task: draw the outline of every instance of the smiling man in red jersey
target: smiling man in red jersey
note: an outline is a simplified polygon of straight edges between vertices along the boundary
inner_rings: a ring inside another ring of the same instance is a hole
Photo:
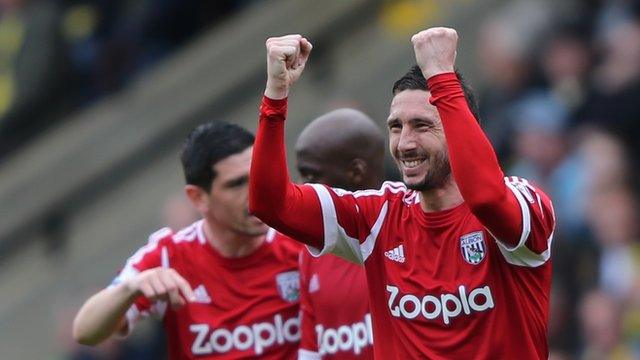
[[[365,264],[373,326],[375,358],[387,359],[544,359],[548,357],[547,324],[551,278],[550,248],[555,221],[551,201],[543,192],[524,179],[504,176],[493,150],[471,109],[460,79],[454,71],[458,36],[455,30],[447,28],[431,28],[414,35],[412,41],[418,67],[412,69],[394,84],[389,116],[387,120],[390,150],[402,174],[404,185],[384,183],[380,189],[351,192],[316,184],[296,185],[288,179],[283,139],[288,91],[301,74],[311,51],[310,41],[296,34],[267,40],[268,80],[262,103],[250,180],[250,208],[254,214],[272,226],[305,243],[315,256],[330,253]]]

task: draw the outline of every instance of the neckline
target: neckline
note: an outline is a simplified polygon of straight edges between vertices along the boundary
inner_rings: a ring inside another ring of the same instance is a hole
[[[263,258],[269,251],[271,242],[264,238],[261,244],[251,253],[245,256],[232,258],[223,256],[211,243],[207,238],[204,232],[203,225],[204,227],[204,220],[198,225],[198,236],[199,240],[205,247],[212,257],[214,257],[216,262],[222,264],[224,267],[237,269],[240,268],[249,268],[251,264]]]
[[[449,209],[439,211],[425,212],[419,203],[414,204],[414,210],[417,214],[416,218],[425,227],[434,229],[448,226],[455,222],[460,216],[462,214],[468,211],[465,201]]]

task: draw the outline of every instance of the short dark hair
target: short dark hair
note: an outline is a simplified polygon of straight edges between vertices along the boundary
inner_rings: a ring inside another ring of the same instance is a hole
[[[254,144],[254,135],[245,129],[237,125],[219,121],[216,122],[209,122],[198,126],[191,131],[184,144],[181,155],[181,160],[186,183],[192,185],[196,185],[208,192],[210,191],[211,184],[214,179],[216,174],[213,168],[218,162],[232,155],[240,153]]]
[[[392,91],[393,95],[395,95],[404,90],[422,90],[429,91],[427,82],[420,68],[415,64],[407,73],[394,83]],[[467,102],[472,113],[479,123],[480,119],[477,98],[471,87],[466,82],[460,71],[456,69],[455,72],[461,84]]]

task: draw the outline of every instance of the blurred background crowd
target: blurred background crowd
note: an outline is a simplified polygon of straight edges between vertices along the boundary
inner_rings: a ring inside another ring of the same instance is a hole
[[[640,126],[634,106],[640,105],[640,2],[631,0],[515,1],[463,0],[455,1],[389,0],[385,1],[355,1],[360,21],[344,10],[338,26],[328,25],[315,45],[303,94],[323,102],[298,100],[301,105],[291,113],[301,123],[290,128],[290,137],[323,109],[347,104],[361,108],[383,124],[392,80],[408,68],[412,61],[407,39],[412,32],[432,25],[451,25],[459,29],[462,45],[458,60],[479,95],[482,124],[495,147],[506,173],[524,177],[544,188],[554,201],[557,223],[553,246],[554,278],[550,316],[549,335],[552,359],[640,359]],[[75,114],[104,105],[109,97],[135,85],[136,80],[174,60],[178,69],[190,66],[189,60],[175,60],[195,48],[216,47],[207,40],[228,32],[234,19],[248,17],[253,24],[278,15],[268,11],[269,5],[287,1],[103,0],[0,0],[0,174],[8,171],[1,162],[29,151],[30,144],[47,137]],[[121,256],[142,245],[144,237],[124,241],[127,247],[103,265],[109,271],[80,280],[78,287],[63,286],[61,292],[80,291],[73,296],[52,295],[50,301],[58,305],[47,308],[57,325],[56,345],[40,347],[52,358],[87,359],[158,359],[164,351],[162,335],[155,323],[130,340],[109,342],[96,350],[72,345],[69,333],[70,319],[80,301],[97,288],[106,284],[125,258]],[[197,216],[179,194],[181,181],[174,175],[171,195],[160,189],[162,207],[150,203],[146,210],[158,215],[131,233],[151,233],[156,225],[172,224],[175,229],[186,225]],[[351,81],[349,65],[335,65],[346,55],[330,49],[334,46],[378,59],[381,64],[375,69],[379,80]],[[254,121],[263,75],[245,74],[256,83],[243,87],[255,93],[219,97],[219,103],[248,103],[235,115],[251,127]],[[196,115],[183,116],[173,142],[161,136],[154,148],[165,146],[174,153],[191,122],[185,118],[232,118],[212,102]],[[39,253],[12,246],[11,257],[21,259],[52,254],[67,261],[75,250],[73,242]],[[46,219],[42,233],[55,239],[74,236],[50,230],[74,211],[68,210]],[[0,328],[9,329],[16,320],[9,315],[21,310],[17,301],[0,308]],[[256,74],[262,74],[263,47],[257,46],[249,54],[258,58]],[[388,47],[384,54],[366,50],[381,37]],[[119,167],[134,182],[143,175]],[[112,196],[120,184],[100,190]],[[85,271],[89,264],[74,265],[73,272]],[[61,268],[60,262],[43,262],[51,269]],[[170,166],[180,172],[173,153]],[[364,94],[371,87],[382,88],[376,93]],[[128,123],[135,128],[136,112]],[[393,165],[389,165],[389,177],[394,179]],[[101,204],[96,196],[85,201]],[[0,265],[9,268],[14,265],[4,260]],[[4,204],[2,214],[13,210]],[[10,233],[10,237],[22,236],[19,231]]]
[[[31,136],[65,117],[70,112],[118,90],[139,73],[167,55],[207,26],[214,24],[221,18],[249,1],[235,0],[210,1],[198,0],[49,0],[1,0],[0,5],[0,156],[25,143]]]

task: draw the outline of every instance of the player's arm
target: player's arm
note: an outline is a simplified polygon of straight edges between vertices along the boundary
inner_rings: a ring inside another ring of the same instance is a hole
[[[178,308],[186,304],[185,299],[192,302],[195,298],[194,293],[188,283],[174,269],[158,267],[141,272],[116,285],[108,287],[94,295],[85,302],[74,319],[73,328],[73,338],[78,342],[85,345],[97,345],[117,332],[121,333],[126,332],[128,324],[125,318],[125,314],[138,297],[142,296],[151,301],[167,301],[174,308]]]
[[[312,46],[306,39],[299,35],[290,35],[276,38],[270,38],[266,41],[268,78],[260,109],[259,122],[253,152],[250,180],[249,197],[249,205],[251,213],[282,233],[317,248],[323,248],[322,216],[318,198],[310,187],[296,185],[290,179],[286,163],[284,139],[284,125],[287,108],[287,98],[291,85],[299,79],[309,56]]]
[[[254,146],[250,176],[249,197],[250,212],[277,230],[309,246],[315,256],[330,252],[353,262],[362,263],[370,253],[370,249],[365,247],[364,252],[360,244],[368,238],[375,238],[379,230],[379,224],[384,218],[386,206],[381,201],[372,206],[373,215],[368,213],[365,206],[358,206],[356,197],[350,193],[316,184],[296,185],[290,179],[286,163],[284,133],[287,105],[287,98],[290,87],[300,76],[310,53],[311,45],[307,40],[299,35],[291,35],[278,38],[271,38],[266,42],[268,79],[266,88],[260,108],[260,117]],[[371,219],[365,218],[367,215],[376,216]]]
[[[528,234],[525,230],[532,225],[529,218],[525,219],[528,204],[522,202],[518,195],[506,183],[493,148],[470,110],[459,81],[454,72],[457,42],[458,37],[455,30],[446,28],[432,28],[414,35],[412,39],[417,62],[428,82],[428,87],[431,93],[431,103],[436,106],[443,125],[448,147],[452,172],[463,198],[471,210],[492,234],[510,249],[522,245]],[[549,236],[549,224],[545,222],[546,236]],[[547,218],[551,218],[552,214],[547,213]],[[538,204],[543,213],[542,204]]]

